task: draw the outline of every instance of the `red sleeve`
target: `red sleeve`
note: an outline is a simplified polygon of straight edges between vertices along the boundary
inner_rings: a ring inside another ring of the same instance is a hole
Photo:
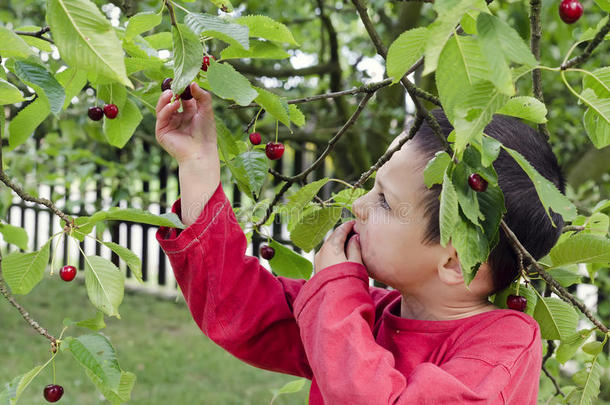
[[[260,264],[257,258],[246,255],[247,240],[220,185],[204,208],[195,223],[180,232],[172,228],[162,227],[157,230],[156,238],[168,257],[179,285],[195,322],[208,337],[237,357],[255,366],[275,371],[311,378],[311,373],[300,337],[298,327],[292,311],[292,305],[305,280],[295,280],[274,276]],[[181,208],[179,199],[172,207],[172,211],[180,216]]]
[[[310,365],[325,403],[331,404],[348,403],[352,405],[365,404],[502,404],[506,403],[535,404],[540,370],[541,347],[538,329],[515,317],[514,330],[508,330],[499,340],[496,332],[495,340],[484,334],[464,344],[464,350],[454,354],[451,359],[438,366],[430,362],[421,363],[408,375],[404,375],[397,369],[394,354],[377,344],[372,332],[375,308],[369,289],[366,269],[360,263],[346,262],[329,267],[316,274],[303,288],[295,301],[294,310]],[[495,353],[512,359],[513,363],[492,361]],[[410,347],[400,348],[402,355],[408,356],[409,350],[417,350],[417,341]],[[530,336],[529,345],[523,345],[525,332]]]

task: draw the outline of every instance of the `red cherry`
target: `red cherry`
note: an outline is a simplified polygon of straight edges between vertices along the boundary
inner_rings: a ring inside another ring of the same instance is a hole
[[[568,24],[571,24],[575,22],[582,16],[583,12],[583,7],[581,3],[577,0],[562,0],[559,6],[559,14],[562,21]]]
[[[475,173],[472,173],[468,178],[468,183],[470,187],[474,190],[478,192],[483,192],[487,189],[488,183],[485,179],[482,178],[479,174]]]
[[[261,258],[262,256],[264,259],[269,260],[273,258],[275,253],[275,249],[267,245],[263,245],[260,249]]]
[[[114,104],[106,104],[103,109],[105,114],[107,118],[112,119],[113,119],[117,116],[119,112],[118,107]]]
[[[98,106],[93,106],[95,107],[90,107],[88,110],[88,116],[91,120],[96,121],[98,121],[102,119],[104,114],[103,109]]]
[[[250,142],[254,145],[256,145],[260,144],[262,140],[261,135],[259,132],[252,132],[249,136],[249,138]]]
[[[164,79],[161,85],[161,90],[164,91],[170,89],[171,89],[171,85],[173,80],[172,78],[168,78]]]
[[[519,311],[524,312],[527,306],[527,300],[525,297],[511,294],[507,298],[507,307],[511,309]]]
[[[203,59],[201,67],[201,70],[206,71],[207,71],[208,67],[210,64],[210,60],[209,56],[204,56]]]
[[[75,277],[77,273],[77,271],[76,267],[70,265],[66,265],[61,268],[60,273],[60,278],[65,281],[67,282],[72,281]]]
[[[192,93],[191,95],[190,85],[188,85],[185,89],[180,95],[180,98],[183,100],[189,100],[193,98]]]
[[[62,396],[64,392],[63,387],[59,385],[49,384],[44,389],[43,394],[45,399],[49,402],[57,402]]]
[[[284,144],[279,142],[277,143],[272,142],[268,142],[266,145],[265,151],[268,158],[272,160],[276,160],[280,158],[283,154],[285,149]]]

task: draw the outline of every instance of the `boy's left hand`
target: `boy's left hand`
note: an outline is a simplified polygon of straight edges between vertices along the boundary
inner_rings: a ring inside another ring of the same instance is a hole
[[[337,227],[328,238],[314,257],[314,274],[329,266],[349,261],[363,264],[361,254],[359,236],[358,234],[354,235],[350,240],[345,250],[346,239],[355,224],[355,220],[351,220]]]

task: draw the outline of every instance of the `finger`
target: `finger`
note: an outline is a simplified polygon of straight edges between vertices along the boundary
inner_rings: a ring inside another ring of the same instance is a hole
[[[351,220],[349,221],[344,223],[335,229],[331,235],[330,238],[334,239],[340,242],[344,242],[346,238],[349,233],[353,228],[355,224],[355,220]]]
[[[172,94],[171,90],[164,90],[166,91],[162,92],[158,100],[158,102],[156,106],[156,114],[158,115],[162,108],[165,107],[171,98]]]
[[[362,264],[363,264],[362,260],[361,251],[360,240],[360,236],[357,234],[350,238],[347,249],[346,253],[347,260],[352,262],[356,262]]]
[[[210,111],[208,111],[211,107],[211,96],[209,92],[203,90],[196,82],[191,85],[191,93],[196,102],[197,107],[201,112],[206,113]]]
[[[178,97],[173,103],[167,104],[158,112],[157,117],[157,128],[164,126],[171,118],[175,111],[179,110],[180,104],[180,100]]]

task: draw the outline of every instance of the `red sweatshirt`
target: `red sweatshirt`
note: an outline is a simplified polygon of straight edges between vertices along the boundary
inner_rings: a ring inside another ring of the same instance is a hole
[[[347,262],[327,267],[306,281],[273,276],[255,257],[245,255],[247,240],[235,217],[230,203],[220,184],[195,223],[180,232],[161,226],[156,237],[168,257],[195,322],[208,337],[243,361],[258,367],[311,379],[310,404],[382,405],[387,404],[535,404],[537,399],[542,347],[538,325],[530,316],[513,310],[494,310],[458,320],[442,321],[411,320],[400,317],[400,292],[369,287],[366,268],[359,263]],[[172,211],[180,216],[180,199],[173,204]]]

